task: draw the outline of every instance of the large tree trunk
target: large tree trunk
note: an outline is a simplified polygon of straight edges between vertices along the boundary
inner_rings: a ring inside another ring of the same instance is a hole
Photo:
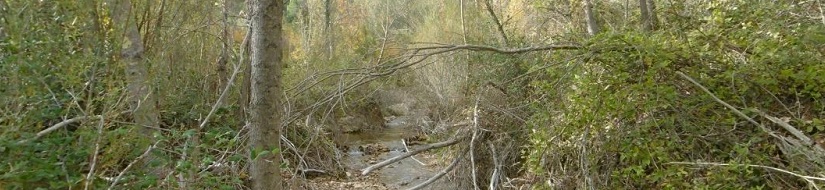
[[[280,148],[280,129],[282,124],[281,119],[283,110],[281,106],[282,89],[281,85],[282,51],[282,20],[284,5],[282,0],[251,0],[251,72],[251,110],[249,124],[251,128],[250,146],[252,150],[259,153],[263,151],[273,151],[272,153],[259,155],[251,161],[250,172],[254,189],[268,190],[273,189],[282,189],[280,171],[281,156],[272,150]]]
[[[123,36],[122,47],[119,62],[125,65],[125,70],[127,87],[128,99],[134,122],[138,125],[142,134],[145,139],[154,140],[152,135],[155,131],[153,128],[159,127],[159,118],[156,106],[156,100],[148,79],[148,69],[143,58],[144,48],[143,42],[135,20],[131,13],[132,6],[130,0],[115,1],[112,14],[115,23],[123,27],[117,28],[119,36]],[[161,168],[149,168],[152,172],[158,174],[162,173]],[[146,160],[153,160],[153,157],[147,155]]]

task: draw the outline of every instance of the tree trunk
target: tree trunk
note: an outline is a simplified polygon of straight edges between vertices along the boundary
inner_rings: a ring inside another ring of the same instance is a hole
[[[659,24],[658,18],[655,9],[656,11],[656,7],[655,0],[647,0],[648,14],[649,14],[650,28],[652,30],[656,30]]]
[[[251,13],[251,90],[250,118],[249,123],[251,129],[250,146],[254,152],[273,151],[269,154],[258,154],[251,162],[250,173],[254,189],[266,190],[275,189],[282,189],[280,171],[281,156],[278,152],[280,145],[280,129],[282,124],[281,119],[283,110],[281,106],[282,90],[281,86],[282,50],[282,21],[284,5],[282,0],[252,0],[250,7],[253,9]]]
[[[327,49],[326,54],[326,59],[331,60],[334,53],[333,45],[334,47],[333,39],[332,30],[331,32],[332,26],[332,22],[333,0],[325,0],[325,9],[324,22],[325,48]]]
[[[152,134],[156,131],[153,128],[159,127],[159,118],[156,106],[156,100],[148,79],[148,70],[143,58],[144,48],[135,20],[131,13],[132,6],[130,0],[122,0],[115,4],[113,8],[114,12],[112,13],[115,24],[119,24],[123,28],[118,28],[120,36],[123,36],[119,62],[125,65],[127,89],[128,94],[127,99],[131,109],[134,122],[137,124],[144,138],[150,140],[155,140]],[[150,168],[149,170],[157,174],[162,174],[161,168]],[[146,156],[146,161],[153,160],[152,156]]]
[[[600,29],[596,20],[596,17],[593,12],[593,6],[590,0],[584,0],[584,10],[586,18],[587,30],[587,31],[590,36],[594,36],[600,32]]]
[[[639,9],[641,13],[642,21],[642,30],[646,31],[650,31],[653,27],[650,22],[650,12],[647,11],[651,11],[647,8],[647,0],[639,0]]]
[[[219,89],[226,85],[228,85],[225,80],[228,80],[227,66],[229,58],[229,52],[228,54],[230,36],[229,35],[229,23],[228,16],[229,0],[223,0],[222,19],[223,24],[222,33],[222,37],[221,42],[222,44],[220,57],[218,59],[217,64],[218,84],[217,92],[220,93]]]

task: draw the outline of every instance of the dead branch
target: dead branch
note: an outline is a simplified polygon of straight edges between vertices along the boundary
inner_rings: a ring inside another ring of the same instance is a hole
[[[430,144],[426,146],[416,150],[412,151],[406,153],[386,160],[370,166],[362,170],[361,175],[367,175],[375,170],[396,162],[408,157],[412,156],[431,149],[435,149],[453,145],[456,144],[462,140],[466,139],[466,136],[461,138],[457,138],[450,140],[437,143]]]
[[[34,138],[18,141],[17,145],[21,144],[39,139],[43,136],[47,135],[47,134],[56,130],[67,126],[72,123],[78,122],[89,119],[98,118],[102,118],[102,116],[100,115],[95,115],[91,116],[80,116],[66,120],[65,120],[43,130],[37,133]]]
[[[803,179],[810,183],[814,188],[819,189],[813,181],[824,181],[825,183],[825,178],[819,177],[808,176],[799,174],[786,170],[778,168],[767,166],[760,165],[744,164],[729,164],[721,163],[701,162],[670,162],[667,164],[690,165],[699,165],[722,166],[743,166],[760,168],[779,172],[792,175]]]
[[[507,36],[503,27],[503,25],[495,13],[492,6],[490,2],[490,0],[486,0],[482,1],[485,6],[485,8],[488,13],[492,18],[492,19],[496,25],[498,31],[503,39],[503,45],[507,46],[509,42]]]
[[[757,110],[756,111],[757,113],[763,117],[767,118],[768,119],[774,123],[782,127],[789,132],[794,136],[801,141],[803,145],[808,146],[813,146],[819,148],[821,152],[822,151],[820,146],[815,146],[812,140],[801,131],[798,129],[792,126],[786,122],[776,117],[767,114],[761,111]]]
[[[89,172],[87,173],[86,180],[87,182],[85,183],[84,190],[88,190],[89,189],[89,185],[92,184],[92,177],[95,173],[96,166],[98,158],[98,153],[100,149],[101,139],[103,135],[104,118],[103,117],[99,117],[100,119],[98,127],[97,134],[95,142],[94,152],[92,154],[92,160],[91,160]]]
[[[498,53],[503,54],[519,54],[540,51],[567,50],[576,50],[583,49],[582,46],[575,43],[568,43],[563,45],[557,44],[553,44],[541,46],[528,47],[520,48],[502,48],[490,46],[482,45],[475,45],[471,44],[461,45],[443,45],[413,48],[413,50],[431,50],[446,49],[452,51],[458,50],[477,51],[485,51]]]
[[[473,110],[473,126],[472,131],[473,131],[470,142],[469,147],[470,161],[471,167],[472,181],[474,189],[475,190],[479,190],[480,188],[478,186],[476,169],[475,162],[474,149],[475,149],[474,145],[478,135],[479,125],[479,112],[478,107],[480,100],[480,96],[478,96],[477,95],[475,104]]]
[[[487,141],[489,149],[490,148],[492,155],[494,165],[493,168],[493,173],[491,176],[489,185],[489,189],[492,190],[496,190],[498,183],[500,173],[499,171],[501,166],[499,162],[497,153],[496,152],[495,147],[489,140],[488,143]]]
[[[716,95],[711,92],[705,87],[696,81],[692,78],[677,70],[676,74],[685,79],[689,81],[698,87],[707,94],[711,96],[714,100],[730,110],[739,116],[745,119],[749,122],[757,126],[762,130],[767,133],[771,136],[781,140],[785,139],[776,134],[772,131],[763,125],[757,122],[734,107],[720,99]]]
[[[464,149],[454,161],[447,167],[442,170],[437,174],[433,176],[424,182],[421,183],[415,186],[410,188],[409,190],[417,190],[427,186],[432,183],[439,179],[454,169],[467,153],[470,149],[469,146],[464,148]]]
[[[401,139],[402,144],[404,147],[406,152],[410,152],[410,151],[404,138]],[[409,157],[423,166],[424,166],[428,165],[420,161],[413,156],[411,156]]]
[[[520,54],[539,51],[570,50],[577,50],[585,48],[575,43],[566,43],[564,44],[552,44],[541,46],[518,48],[504,48],[482,45],[458,45],[438,44],[415,48],[407,49],[408,53],[404,55],[385,60],[377,65],[359,68],[354,68],[325,72],[313,75],[308,77],[291,88],[287,89],[288,97],[302,95],[307,91],[312,88],[323,82],[338,78],[341,82],[341,87],[337,90],[326,95],[320,100],[311,105],[301,109],[296,110],[293,115],[286,119],[286,124],[292,123],[305,114],[311,112],[328,103],[333,101],[338,97],[351,91],[355,88],[388,75],[395,73],[400,70],[409,68],[423,62],[433,56],[462,50],[471,51],[484,51],[502,54]],[[352,78],[341,80],[344,76],[353,76]]]
[[[161,141],[156,141],[155,143],[148,148],[147,148],[145,152],[139,156],[134,160],[127,165],[114,179],[108,188],[108,190],[110,190],[114,188],[122,177],[133,165],[142,160],[153,150],[154,150]]]

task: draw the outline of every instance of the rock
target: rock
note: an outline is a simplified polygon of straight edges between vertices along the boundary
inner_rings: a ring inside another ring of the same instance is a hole
[[[425,143],[428,139],[428,137],[422,134],[417,134],[419,135],[411,136],[413,137],[404,138],[407,145],[416,145],[425,144],[424,141]]]
[[[378,153],[387,152],[389,151],[389,148],[381,144],[368,144],[366,145],[362,145],[358,147],[360,151],[367,155],[373,155]]]
[[[391,115],[398,116],[402,116],[409,115],[410,113],[411,108],[409,104],[405,103],[397,103],[399,104],[394,104],[387,107],[388,113]]]
[[[396,117],[389,121],[388,120],[385,124],[384,123],[385,127],[392,128],[402,127],[409,126],[409,122],[407,117]]]

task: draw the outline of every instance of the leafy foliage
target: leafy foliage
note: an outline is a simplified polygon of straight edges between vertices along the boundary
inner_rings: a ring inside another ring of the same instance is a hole
[[[823,116],[822,81],[822,67],[825,56],[820,50],[823,25],[814,21],[792,17],[791,13],[804,11],[797,7],[766,2],[721,1],[702,5],[678,3],[663,7],[666,27],[651,33],[639,33],[634,30],[605,33],[589,40],[590,57],[581,61],[573,76],[560,79],[571,82],[551,83],[533,81],[542,90],[536,93],[559,91],[559,85],[566,89],[552,99],[535,106],[533,148],[528,155],[531,171],[553,179],[586,169],[600,185],[636,189],[659,189],[800,188],[805,186],[799,179],[756,168],[736,166],[742,164],[765,165],[786,168],[775,142],[763,132],[714,102],[709,96],[675,75],[676,70],[696,78],[722,99],[745,110],[756,109],[796,118],[795,126],[809,126]],[[729,163],[733,166],[705,168],[697,170],[692,166],[670,164],[697,161]],[[562,164],[583,155],[587,156],[588,168],[582,168],[577,164]],[[564,77],[567,71],[547,70],[547,76]],[[592,139],[586,146],[575,142],[585,137]],[[548,152],[564,152],[560,155],[547,156]],[[808,127],[809,135],[819,131]],[[798,171],[808,171],[808,168],[792,168]],[[565,169],[554,167],[560,162]],[[584,179],[573,179],[580,185]]]

